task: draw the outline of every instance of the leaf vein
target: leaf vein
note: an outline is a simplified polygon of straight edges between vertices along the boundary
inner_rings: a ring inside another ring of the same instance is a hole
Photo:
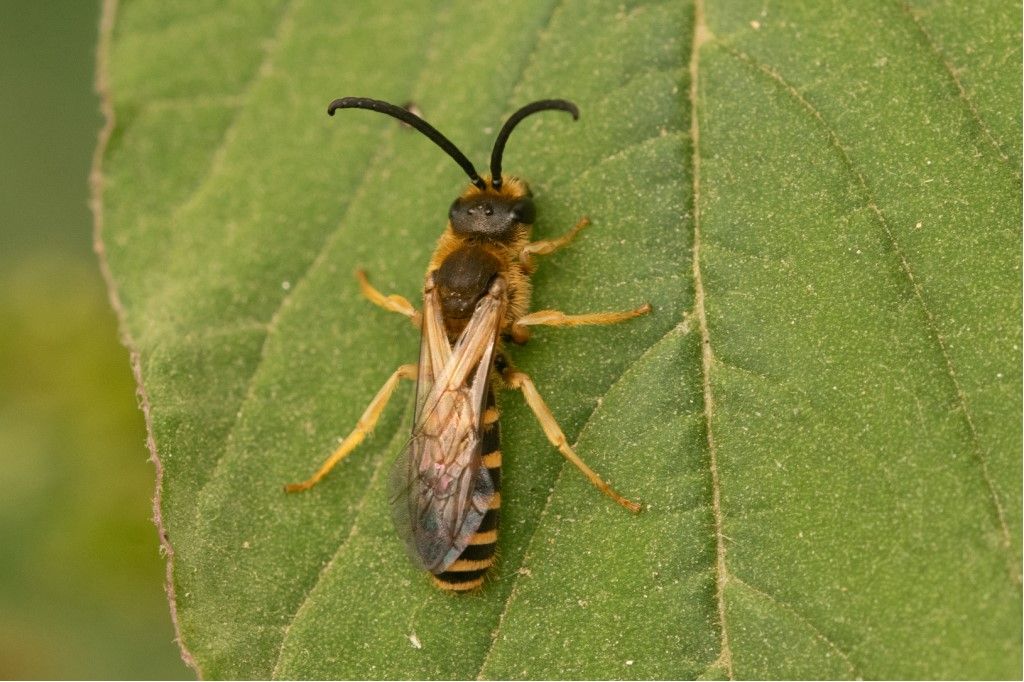
[[[577,175],[575,180],[578,184],[584,181],[594,172],[600,169],[605,165],[622,159],[646,147],[654,147],[659,143],[685,140],[689,135],[689,131],[677,130],[670,130],[653,135],[622,146],[613,152],[596,160],[592,163],[588,164],[587,168]]]
[[[480,680],[484,679],[483,674],[497,643],[502,626],[513,602],[518,595],[522,571],[527,565],[531,556],[531,550],[538,540],[538,532],[544,520],[549,514],[553,497],[564,473],[568,468],[568,464],[563,462],[553,482],[538,519],[526,543],[526,549],[517,569],[510,572],[512,584],[495,627],[492,632],[492,639],[490,645],[482,658],[480,667],[475,679]],[[663,343],[676,334],[686,335],[686,322],[681,322],[671,328],[649,346],[633,361],[629,364],[609,386],[603,395],[606,395],[630,374],[632,370],[645,360],[647,356]],[[599,408],[599,403],[595,405],[582,425],[575,441],[572,445],[573,449],[593,423],[593,419]]]
[[[181,200],[171,215],[171,223],[175,222],[176,218],[184,213],[202,197],[203,193],[223,167],[227,154],[227,150],[235,136],[238,124],[246,108],[245,104],[250,98],[257,85],[272,71],[271,67],[279,46],[283,43],[293,25],[292,21],[300,0],[286,0],[271,31],[271,38],[264,43],[264,57],[244,85],[239,94],[233,97],[237,103],[231,119],[225,127],[220,139],[210,155],[210,160],[205,173],[188,195]]]
[[[848,670],[855,679],[861,679],[862,675],[846,653],[810,621],[790,605],[757,588],[734,574],[730,576],[730,581],[745,588],[754,595],[758,596],[779,608],[787,612],[807,627],[814,633],[815,637],[823,642],[830,648],[837,653],[847,666]]]
[[[161,97],[149,99],[139,103],[139,109],[153,112],[182,110],[187,111],[198,107],[221,108],[227,109],[231,108],[240,109],[245,102],[244,87],[242,93],[217,95],[201,94],[196,95]]]
[[[246,390],[235,419],[226,439],[223,453],[218,459],[211,474],[200,488],[197,498],[196,513],[196,528],[198,526],[207,489],[223,468],[227,453],[230,449],[242,420],[245,409],[255,398],[257,380],[264,365],[279,321],[296,293],[304,287],[313,273],[325,262],[333,244],[343,233],[354,207],[359,203],[359,199],[369,186],[369,180],[373,175],[373,170],[382,162],[388,148],[387,141],[391,139],[396,128],[392,126],[386,131],[385,136],[362,176],[359,185],[353,194],[344,214],[336,227],[320,246],[317,253],[281,300],[266,325],[266,333],[259,357],[247,383]],[[314,580],[313,585],[300,601],[282,632],[278,655],[274,668],[275,672],[280,662],[286,634],[298,616],[300,610],[334,558],[348,545],[346,539]],[[430,58],[424,60],[417,82],[421,82],[429,72]],[[365,490],[356,508],[358,513],[367,498]],[[439,12],[436,19],[437,24],[450,12]],[[352,537],[356,524],[354,520],[348,538]],[[372,476],[376,476],[380,467],[379,463]]]
[[[858,185],[866,205],[872,212],[910,287],[914,297],[923,314],[926,326],[940,353],[946,373],[951,383],[959,411],[962,415],[967,428],[970,444],[994,514],[1003,549],[1007,556],[1009,577],[1017,586],[1021,587],[1021,576],[1018,563],[1013,557],[1011,537],[1004,508],[988,466],[986,454],[970,408],[966,393],[960,383],[947,341],[940,330],[937,317],[927,304],[922,286],[914,274],[910,264],[877,201],[865,175],[854,163],[852,157],[836,132],[820,112],[791,84],[775,69],[730,46],[723,46],[731,55],[771,81],[799,104],[824,131],[829,141]]]
[[[357,206],[362,195],[368,190],[373,172],[385,157],[389,147],[387,143],[392,138],[397,127],[389,126],[360,180],[360,183],[354,192],[339,223],[320,245],[316,255],[308,264],[289,289],[283,296],[265,326],[266,333],[259,357],[248,380],[245,393],[234,422],[225,441],[225,452],[230,449],[242,420],[242,415],[246,407],[255,397],[257,379],[265,363],[272,338],[276,332],[279,321],[296,294],[306,286],[312,274],[325,263],[334,243],[345,232],[344,228],[349,222],[352,211]],[[225,458],[223,454],[217,461],[210,476],[200,489],[197,499],[201,501],[208,486],[216,477]],[[426,59],[417,79],[420,83],[429,71],[431,60]],[[197,503],[196,515],[198,519],[202,505]]]
[[[918,11],[908,2],[904,1],[900,3],[901,8],[916,28],[925,44],[933,53],[957,89],[958,97],[965,106],[973,119],[979,127],[983,135],[1001,159],[1013,168],[1015,176],[1020,180],[1020,173],[1012,164],[1010,157],[1005,153],[989,127],[983,119],[979,110],[967,91],[956,69],[940,48],[937,42],[922,22]]]
[[[338,546],[329,560],[324,564],[314,580],[306,591],[281,633],[281,640],[271,674],[271,679],[280,679],[281,666],[285,649],[291,629],[311,602],[312,596],[339,557],[345,553],[358,529],[358,520],[363,511],[380,474],[389,458],[385,456],[380,456],[375,466],[372,475],[355,505],[352,524],[347,535]],[[402,422],[389,439],[385,452],[394,452],[396,442],[406,441],[407,420],[403,418]]]
[[[296,293],[302,289],[312,274],[325,262],[333,244],[339,236],[344,233],[343,227],[348,223],[350,213],[369,184],[367,180],[372,174],[373,169],[385,155],[384,150],[388,145],[382,144],[369,166],[353,196],[339,225],[323,242],[316,256],[299,276],[294,284],[282,298],[265,327],[265,335],[260,354],[247,383],[244,397],[241,402],[233,424],[225,441],[225,453],[232,447],[246,407],[255,400],[257,388],[257,380],[265,364],[280,320]],[[201,502],[196,506],[196,516],[197,524],[201,514],[203,500],[208,487],[217,477],[223,467],[226,458],[223,453],[218,459],[210,475],[200,488],[197,499]]]

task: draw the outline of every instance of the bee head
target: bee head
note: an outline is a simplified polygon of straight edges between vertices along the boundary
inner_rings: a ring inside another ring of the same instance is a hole
[[[449,219],[452,231],[461,236],[468,237],[473,236],[502,241],[512,237],[520,230],[534,224],[536,211],[528,186],[517,178],[506,176],[499,185],[500,189],[494,189],[492,183],[483,190],[471,185],[465,193],[453,202],[449,211]]]

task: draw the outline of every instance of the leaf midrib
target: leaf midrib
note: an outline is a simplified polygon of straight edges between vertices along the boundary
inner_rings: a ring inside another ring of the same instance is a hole
[[[699,267],[699,131],[697,111],[699,49],[708,33],[704,18],[703,0],[694,0],[694,31],[691,37],[690,76],[690,128],[689,135],[692,147],[691,171],[693,180],[691,201],[694,230],[692,257],[695,294],[694,310],[697,314],[702,338],[702,354],[705,349],[710,353],[710,342],[707,335],[707,322],[703,306],[703,290]],[[476,679],[484,679],[484,671],[501,634],[501,628],[511,604],[517,595],[522,573],[517,570],[511,573],[513,582],[504,603],[496,626],[492,631],[491,644],[482,658]],[[711,468],[716,537],[716,573],[724,577],[724,538],[721,525],[717,471],[712,453]],[[707,670],[724,661],[730,680],[733,676],[726,626],[723,595],[720,588],[725,586],[719,577],[720,586],[716,593],[717,608],[720,616],[721,650],[717,659],[708,664]],[[658,346],[676,333],[684,333],[687,322],[685,318],[651,344],[632,362],[627,366],[605,391],[605,396]],[[711,432],[711,407],[713,403],[707,378],[710,374],[705,369],[704,404],[704,415],[709,442],[709,449],[713,451]],[[568,463],[562,463],[541,513],[541,520],[548,515],[557,484],[568,467]],[[527,541],[520,568],[525,565],[541,525],[537,523]],[[577,442],[589,428],[599,408],[598,401],[580,426]],[[650,140],[644,140],[630,146],[645,145]],[[613,158],[621,152],[617,152],[608,158]]]
[[[703,410],[711,491],[715,544],[715,595],[720,641],[719,657],[708,667],[721,665],[730,679],[734,679],[734,673],[724,592],[729,576],[726,558],[726,549],[716,445],[713,427],[714,398],[711,382],[711,372],[714,360],[705,305],[705,294],[701,264],[701,249],[702,245],[700,121],[699,99],[700,95],[700,50],[711,37],[706,23],[703,0],[694,0],[694,32],[692,39],[690,62],[690,103],[692,156],[691,160],[693,221],[692,264],[694,291],[694,309],[700,335]]]

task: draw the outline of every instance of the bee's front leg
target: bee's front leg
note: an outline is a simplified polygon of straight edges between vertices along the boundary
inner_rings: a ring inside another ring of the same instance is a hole
[[[372,302],[388,311],[400,313],[408,317],[417,329],[421,328],[422,316],[406,298],[397,294],[385,295],[371,285],[367,279],[365,271],[358,269],[356,275],[362,294]]]
[[[520,251],[519,258],[521,264],[528,273],[532,273],[535,268],[532,258],[533,255],[547,255],[569,244],[581,230],[590,224],[589,217],[583,216],[571,230],[557,238],[549,240],[541,240],[529,243]]]

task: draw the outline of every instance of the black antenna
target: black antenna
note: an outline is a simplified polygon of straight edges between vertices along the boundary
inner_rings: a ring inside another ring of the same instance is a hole
[[[346,97],[332,101],[326,112],[332,117],[337,109],[348,108],[357,108],[371,110],[391,116],[400,120],[414,128],[429,138],[450,156],[467,174],[474,185],[480,189],[486,189],[486,184],[479,175],[470,161],[453,143],[435,128],[420,117],[405,109],[383,101],[368,98],[354,97]]]
[[[501,170],[503,151],[508,138],[513,130],[523,119],[532,114],[545,110],[561,110],[570,113],[576,121],[579,117],[579,111],[575,104],[565,100],[539,100],[523,107],[514,113],[506,122],[500,131],[495,141],[491,156],[491,185],[498,190],[502,184]]]

